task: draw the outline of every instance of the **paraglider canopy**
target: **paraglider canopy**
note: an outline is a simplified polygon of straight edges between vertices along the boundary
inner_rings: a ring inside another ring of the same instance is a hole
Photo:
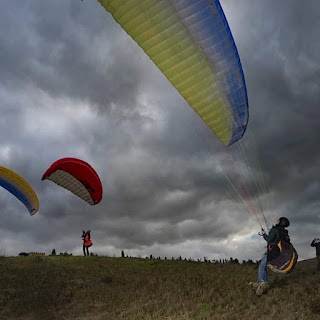
[[[35,192],[28,182],[15,172],[13,170],[0,166],[0,185],[7,190],[23,203],[28,210],[31,216],[38,212],[39,208],[39,201],[37,196]]]
[[[221,6],[219,0],[206,1],[184,0],[128,0],[124,1],[104,0],[98,0],[114,19],[132,38],[144,51],[206,124],[227,147],[240,139],[245,132],[248,120],[248,101],[245,80],[238,52],[227,21]]]
[[[48,179],[70,191],[87,202],[91,205],[97,204],[101,201],[102,197],[102,185],[99,177],[95,170],[86,162],[82,160],[74,158],[63,158],[53,163],[42,176],[42,180]]]

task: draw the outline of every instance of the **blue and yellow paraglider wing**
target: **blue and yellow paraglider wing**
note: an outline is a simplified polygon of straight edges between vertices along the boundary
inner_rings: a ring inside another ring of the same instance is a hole
[[[19,175],[15,172],[7,168],[0,166],[0,185],[12,194],[22,202],[26,207],[31,215],[34,215],[39,209],[39,201],[37,196],[35,192],[31,186]]]
[[[203,120],[225,145],[229,145],[240,139],[245,132],[248,120],[248,100],[244,76],[239,57],[228,23],[218,0],[207,1],[183,0],[176,1],[172,0],[98,0],[128,34],[132,37]]]

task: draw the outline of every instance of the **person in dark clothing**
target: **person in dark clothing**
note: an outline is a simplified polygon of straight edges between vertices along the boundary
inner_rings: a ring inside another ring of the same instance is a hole
[[[315,238],[315,240],[314,238],[311,244],[311,246],[316,248],[316,252],[317,264],[317,268],[320,272],[320,240],[319,238]]]
[[[270,257],[270,255],[275,254],[272,249],[273,247],[277,245],[280,240],[285,240],[290,242],[290,238],[286,229],[290,224],[289,220],[285,217],[281,217],[274,226],[273,226],[268,235],[264,229],[262,229],[261,234],[267,242],[267,252],[265,252],[260,262],[258,273],[258,283],[250,282],[249,285],[256,289],[256,294],[260,296],[269,289],[269,283],[267,271],[267,262]]]
[[[82,232],[83,247],[83,252],[85,257],[86,255],[85,240],[85,237],[86,233],[84,229]]]

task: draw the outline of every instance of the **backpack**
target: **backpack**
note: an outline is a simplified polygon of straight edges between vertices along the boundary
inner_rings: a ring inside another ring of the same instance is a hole
[[[298,254],[293,246],[290,241],[290,238],[288,234],[288,231],[282,228],[278,228],[278,233],[277,244],[268,246],[267,257],[267,264],[268,268],[275,272],[285,274],[292,272],[296,264],[298,258]]]

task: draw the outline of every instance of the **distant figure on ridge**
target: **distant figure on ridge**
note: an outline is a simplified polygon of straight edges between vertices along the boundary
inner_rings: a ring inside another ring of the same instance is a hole
[[[89,247],[91,247],[93,243],[92,244],[91,238],[91,234],[90,236],[91,231],[89,229],[86,233],[83,229],[82,233],[83,245],[83,250],[84,256],[89,256]]]
[[[316,252],[317,264],[317,268],[320,272],[320,240],[319,238],[315,238],[315,240],[314,238],[311,244],[311,246],[316,248]]]

